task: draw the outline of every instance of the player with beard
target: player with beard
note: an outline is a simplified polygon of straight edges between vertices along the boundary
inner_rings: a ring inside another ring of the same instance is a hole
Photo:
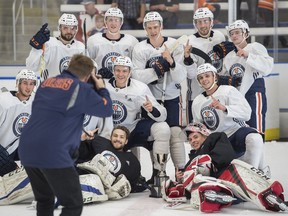
[[[85,54],[85,48],[83,43],[74,39],[77,32],[78,28],[77,29],[78,22],[76,18],[73,14],[63,14],[60,18],[58,22],[58,28],[61,34],[57,37],[50,37],[50,32],[48,28],[48,24],[46,23],[42,26],[40,30],[33,36],[29,43],[32,47],[32,48],[28,57],[26,60],[26,66],[36,72],[40,72],[41,76],[41,80],[45,80],[49,77],[55,76],[61,73],[65,69],[67,69],[69,61],[74,54]]]
[[[9,91],[4,87],[0,93],[0,156],[0,176],[1,176],[17,168],[17,164],[13,161],[19,161],[18,153],[17,153],[19,142],[19,138],[21,134],[23,128],[27,123],[30,117],[31,111],[32,102],[34,98],[33,90],[34,90],[37,83],[37,78],[34,72],[26,69],[22,69],[16,76],[16,85],[17,91]]]
[[[123,150],[128,141],[130,134],[129,130],[125,126],[119,125],[112,129],[110,140],[98,135],[94,137],[94,133],[98,130],[86,131],[92,135],[89,136],[85,133],[82,134],[81,139],[81,144],[79,150],[79,157],[76,163],[80,163],[92,160],[95,155],[100,154],[109,160],[113,166],[111,173],[117,178],[119,175],[124,174],[128,180],[131,186],[131,192],[137,192],[142,191],[146,188],[138,184],[141,180],[141,170],[140,163],[134,154],[128,151]],[[81,175],[83,173],[83,169],[78,169]]]

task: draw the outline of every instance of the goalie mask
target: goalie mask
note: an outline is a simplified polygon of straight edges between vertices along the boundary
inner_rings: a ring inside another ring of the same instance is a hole
[[[31,70],[25,69],[21,69],[23,70],[20,70],[16,76],[16,86],[18,86],[24,78],[26,80],[31,80],[35,81],[35,87],[37,83],[37,77],[35,73]]]
[[[230,38],[230,32],[235,29],[240,29],[244,32],[242,33],[246,33],[246,34],[245,38],[247,39],[249,37],[250,31],[248,24],[243,20],[237,20],[228,26],[226,26],[226,29],[228,33],[228,34]]]
[[[207,89],[204,90],[211,90],[217,82],[217,70],[214,66],[209,63],[205,63],[201,65],[197,68],[197,78],[198,84],[202,87],[201,83],[199,81],[199,75],[209,72],[212,72],[214,77],[214,81],[212,85]]]
[[[211,133],[212,132],[208,129],[207,128],[204,124],[195,122],[193,123],[188,124],[184,130],[186,133],[188,137],[190,133],[194,133],[196,132],[200,133],[205,136],[209,136]]]
[[[143,25],[144,31],[146,27],[146,23],[148,22],[155,21],[159,21],[160,23],[161,28],[163,25],[163,20],[162,16],[157,12],[153,11],[152,12],[148,12],[145,16],[143,21]]]
[[[59,27],[59,30],[61,25],[72,26],[76,26],[76,27],[78,26],[78,22],[76,17],[74,16],[76,15],[71,14],[67,14],[65,13],[59,18],[58,23],[58,29]]]

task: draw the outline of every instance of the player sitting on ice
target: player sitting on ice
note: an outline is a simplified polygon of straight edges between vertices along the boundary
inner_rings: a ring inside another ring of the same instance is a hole
[[[231,190],[219,182],[213,181],[204,177],[205,176],[212,176],[217,178],[230,163],[234,158],[234,151],[225,133],[212,133],[201,123],[190,123],[185,129],[189,142],[192,148],[189,155],[189,160],[186,165],[184,172],[178,171],[176,173],[176,178],[177,182],[173,182],[170,180],[166,181],[163,188],[163,193],[164,199],[168,202],[186,202],[186,200],[191,198],[191,203],[193,207],[198,208],[203,212],[210,212],[219,211],[221,208],[229,206],[234,199]]]

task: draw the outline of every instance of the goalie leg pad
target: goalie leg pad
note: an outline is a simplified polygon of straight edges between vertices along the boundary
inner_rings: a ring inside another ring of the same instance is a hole
[[[267,198],[265,195],[269,190],[279,198],[283,200],[283,190],[282,185],[278,182],[273,180],[268,177],[260,170],[240,160],[234,159],[231,164],[222,174],[219,178],[223,184],[227,186],[232,189],[234,195],[244,200],[252,202],[256,205],[262,210],[273,210],[271,211],[277,210],[270,206],[268,201],[263,198]]]
[[[125,175],[122,174],[118,176],[113,184],[111,188],[106,189],[106,193],[107,193],[109,199],[114,200],[121,199],[126,197],[130,194],[131,190],[131,186]]]
[[[0,177],[0,205],[5,205],[18,203],[29,199],[33,199],[34,195],[31,187],[29,179],[24,169],[24,167],[21,167],[7,174],[2,177]]]
[[[97,154],[91,161],[82,163],[81,164],[77,164],[77,167],[87,170],[99,176],[103,184],[106,188],[110,188],[116,178],[115,177],[110,171],[114,170],[113,169],[113,166],[109,160],[107,158],[100,154]]]
[[[85,204],[100,201],[104,201],[108,200],[108,197],[105,193],[104,187],[99,177],[100,176],[98,176],[94,174],[88,174],[86,175],[80,175],[80,184],[82,192],[83,198],[83,203]]]
[[[232,191],[227,187],[224,185],[218,182],[216,178],[211,177],[207,177],[200,175],[196,175],[193,181],[193,186],[191,194],[191,204],[194,208],[198,208],[202,212],[208,213],[215,212],[219,212],[222,208],[227,207],[231,205],[233,200],[234,200]]]

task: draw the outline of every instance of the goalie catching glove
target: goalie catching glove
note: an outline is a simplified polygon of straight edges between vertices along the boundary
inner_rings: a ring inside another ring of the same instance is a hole
[[[105,190],[106,194],[107,194],[109,199],[114,200],[121,199],[126,197],[130,194],[131,190],[131,186],[129,182],[125,176],[125,175],[122,174],[118,176],[111,187]]]
[[[32,38],[29,43],[30,45],[36,49],[42,49],[44,43],[48,41],[50,38],[50,30],[47,28],[48,24],[49,23],[45,23],[41,28]]]
[[[170,66],[169,62],[162,57],[159,58],[159,59],[155,61],[152,65],[152,67],[156,73],[158,77],[158,78],[162,78],[164,75],[164,73],[169,71],[171,66]]]
[[[213,48],[213,50],[221,60],[222,59],[231,51],[234,50],[237,52],[237,49],[233,43],[234,42],[224,41],[220,43],[215,45]]]

